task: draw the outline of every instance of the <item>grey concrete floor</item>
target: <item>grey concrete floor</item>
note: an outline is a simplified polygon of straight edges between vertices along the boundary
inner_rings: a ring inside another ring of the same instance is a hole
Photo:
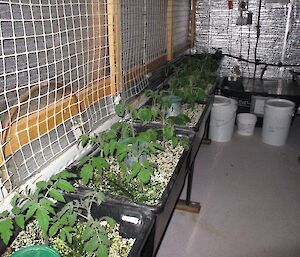
[[[202,207],[200,214],[193,214],[180,211],[175,211],[156,257],[292,257],[300,257],[300,165],[297,159],[300,154],[300,118],[298,117],[291,128],[287,144],[281,147],[277,147],[264,144],[261,140],[261,128],[256,128],[254,136],[248,137],[241,136],[235,133],[232,140],[227,143],[218,143],[214,142],[210,145],[201,146],[195,164],[195,173],[193,185],[192,200],[200,202]]]

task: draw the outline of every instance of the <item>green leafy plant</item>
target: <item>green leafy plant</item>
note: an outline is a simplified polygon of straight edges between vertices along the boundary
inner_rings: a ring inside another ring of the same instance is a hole
[[[16,194],[13,198],[11,203],[13,207],[11,213],[6,211],[1,214],[0,225],[0,237],[5,244],[8,244],[15,228],[15,224],[23,230],[25,227],[25,223],[31,219],[37,220],[38,224],[41,228],[46,240],[50,222],[56,215],[55,207],[56,207],[58,203],[65,203],[65,198],[62,192],[74,192],[74,187],[66,180],[77,177],[76,175],[66,171],[65,171],[53,176],[47,181],[41,181],[36,184],[36,190],[33,192],[27,188],[23,191]]]
[[[135,136],[135,132],[134,125],[133,121],[137,119],[138,119],[138,111],[133,107],[129,105],[119,104],[115,106],[115,111],[118,116],[124,119],[126,112],[130,118],[129,119],[129,126],[126,127],[126,131],[131,134],[129,135]],[[122,129],[125,129],[124,123]],[[123,132],[122,134],[124,134]]]
[[[91,256],[107,257],[111,243],[106,230],[105,223],[112,229],[116,226],[116,222],[112,218],[105,216],[98,218],[94,218],[92,211],[93,207],[101,205],[104,200],[104,193],[95,191],[87,191],[82,198],[67,202],[65,194],[74,192],[74,188],[67,179],[73,179],[77,177],[75,174],[65,171],[62,172],[53,176],[47,181],[41,181],[36,184],[36,190],[32,191],[27,188],[14,197],[11,202],[13,208],[11,212],[5,211],[0,214],[0,238],[7,246],[10,241],[16,225],[24,231],[27,222],[36,221],[42,232],[45,242],[61,252],[63,255],[68,257]],[[90,163],[96,160],[91,158]]]
[[[136,137],[132,137],[121,139],[119,142],[122,147],[118,147],[116,157],[119,162],[120,168],[124,175],[124,179],[131,180],[137,177],[144,184],[148,184],[153,173],[153,165],[146,159],[148,155],[155,154],[157,150],[163,150],[160,144],[156,142],[158,134],[155,130],[151,129],[144,132],[140,132]]]
[[[104,200],[104,195],[102,192],[90,191],[85,193],[84,197],[82,199],[69,202],[58,212],[57,216],[53,219],[53,223],[49,231],[49,235],[53,237],[57,236],[64,244],[58,244],[55,246],[61,250],[61,245],[65,244],[73,249],[75,247],[69,256],[92,256],[107,257],[108,255],[110,244],[107,233],[102,223],[104,220],[108,223],[110,227],[114,227],[117,223],[111,218],[106,216],[99,218],[94,218],[92,211],[93,206],[100,206]],[[82,221],[78,225],[78,218]],[[75,238],[76,243],[72,242]]]
[[[215,72],[219,65],[220,57],[220,52],[217,51],[215,54],[207,54],[191,56],[187,56],[180,63],[171,64],[171,69],[173,72],[167,80],[169,87],[170,92],[182,98],[183,102],[189,104],[193,108],[195,103],[200,101],[204,101],[206,97],[205,92],[207,85],[213,83],[215,80]]]
[[[104,158],[100,156],[93,157],[95,156],[87,156],[81,160],[77,166],[78,167],[80,168],[80,176],[84,185],[87,185],[90,180],[93,179],[95,173],[93,172],[96,171],[100,177],[105,169],[109,168],[109,165],[105,158]]]
[[[77,166],[80,168],[80,176],[84,184],[87,185],[90,180],[97,178],[101,180],[103,170],[107,169],[109,165],[105,159],[101,155],[102,152],[105,158],[114,157],[118,163],[119,167],[122,172],[122,180],[130,180],[137,178],[144,184],[148,184],[153,173],[153,165],[146,159],[148,155],[155,154],[157,150],[163,150],[160,144],[156,142],[158,136],[157,132],[152,129],[140,133],[135,136],[131,136],[128,134],[122,135],[117,139],[111,136],[111,141],[107,141],[104,145],[99,145],[100,152],[100,156],[83,158]]]
[[[188,143],[177,137],[174,123],[183,124],[190,120],[187,116],[182,114],[177,117],[167,118],[165,109],[169,107],[169,103],[162,101],[163,92],[146,91],[153,97],[153,106],[145,106],[137,110],[130,106],[122,105],[117,105],[115,110],[118,115],[125,119],[129,119],[128,122],[121,121],[113,125],[110,131],[103,132],[97,135],[84,137],[83,143],[89,143],[97,145],[99,152],[99,156],[93,157],[86,157],[77,165],[80,169],[80,178],[86,186],[93,182],[93,186],[101,188],[113,188],[122,195],[127,196],[132,199],[147,199],[149,196],[142,197],[145,186],[149,184],[155,169],[154,165],[147,158],[154,155],[159,151],[163,150],[169,140],[175,148],[180,142],[186,148]],[[154,120],[162,121],[162,137],[158,142],[158,132],[152,129],[144,131],[136,131],[135,122],[140,121],[143,126]],[[102,158],[98,168],[94,165],[94,158]],[[114,167],[112,172],[108,169],[107,160],[109,160],[109,164]]]

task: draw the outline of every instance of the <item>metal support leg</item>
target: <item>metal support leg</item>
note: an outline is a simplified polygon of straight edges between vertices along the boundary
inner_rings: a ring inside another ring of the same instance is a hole
[[[187,188],[186,198],[185,202],[186,200],[186,205],[190,205],[191,201],[192,184],[193,182],[194,166],[194,159],[190,168],[189,175],[188,173]]]
[[[207,144],[207,145],[211,144],[211,139],[209,139],[209,131],[210,115],[211,115],[210,113],[206,121],[205,128],[204,136],[202,140],[202,144]]]
[[[191,201],[191,196],[193,179],[194,169],[194,160],[190,168],[187,179],[187,188],[186,199],[184,200],[178,200],[176,207],[176,209],[189,212],[195,213],[199,213],[201,208],[200,203]]]

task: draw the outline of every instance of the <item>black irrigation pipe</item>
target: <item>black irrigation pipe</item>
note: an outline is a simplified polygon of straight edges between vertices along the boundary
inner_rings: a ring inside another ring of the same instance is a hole
[[[260,26],[261,28],[260,24],[261,10],[262,0],[259,0],[259,7],[258,12],[257,25],[256,42],[254,52],[254,60],[257,60],[257,50],[260,34]],[[255,62],[254,72],[253,76],[255,79],[257,67],[257,63]]]
[[[226,56],[242,61],[252,64],[261,65],[263,65],[275,67],[300,67],[300,64],[284,64],[280,62],[276,64],[274,63],[268,63],[258,60],[254,61],[248,60],[244,58],[236,56],[230,54],[222,53],[225,57]]]

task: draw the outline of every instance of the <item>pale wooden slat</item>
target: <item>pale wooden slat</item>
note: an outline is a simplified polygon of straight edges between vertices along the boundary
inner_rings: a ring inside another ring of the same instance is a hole
[[[167,60],[169,61],[173,59],[173,0],[168,0],[167,15]]]
[[[196,27],[196,0],[190,0],[192,1],[191,4],[191,38],[190,47],[193,48],[195,44]]]

